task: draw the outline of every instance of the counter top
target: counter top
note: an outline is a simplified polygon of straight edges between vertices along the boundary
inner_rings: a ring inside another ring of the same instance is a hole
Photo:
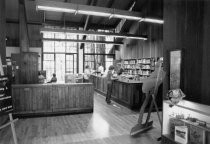
[[[117,79],[119,80],[113,80],[116,81],[130,84],[137,84],[142,83],[142,81],[138,81],[126,79],[120,79],[122,80]],[[91,75],[99,78],[103,78],[101,79],[105,78],[106,78],[106,77],[94,75]]]
[[[92,83],[46,83],[42,84],[13,84],[12,87],[21,87],[19,86],[27,87],[25,86],[30,87],[32,87],[37,86],[37,87],[41,86],[45,86],[58,85],[62,86],[63,85],[92,85]]]

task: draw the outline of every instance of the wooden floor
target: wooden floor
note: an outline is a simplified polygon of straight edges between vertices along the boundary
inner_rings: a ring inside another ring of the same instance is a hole
[[[156,141],[156,140],[161,134],[160,126],[158,122],[156,112],[151,116],[154,121],[154,128],[147,132],[137,136],[138,137],[131,137],[129,134],[132,127],[137,123],[138,113],[130,110],[120,105],[113,102],[110,106],[105,103],[104,97],[96,93],[95,92],[94,99],[94,113],[88,114],[70,115],[50,117],[31,118],[25,119],[20,119],[16,124],[16,131],[18,139],[18,144],[155,144],[161,143]],[[9,126],[8,127],[0,131],[0,144],[13,144],[12,134]]]

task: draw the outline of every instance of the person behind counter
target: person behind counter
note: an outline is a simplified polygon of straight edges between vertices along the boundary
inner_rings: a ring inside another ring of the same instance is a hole
[[[87,66],[86,64],[84,72],[83,81],[84,83],[88,83],[90,80],[89,79],[91,74],[91,70],[88,64]]]
[[[38,72],[38,83],[43,84],[45,79],[45,77],[40,73],[42,72]]]
[[[107,74],[107,89],[106,100],[107,104],[110,104],[111,102],[111,97],[113,84],[113,80],[117,80],[117,78],[113,76],[114,71],[114,67],[112,64],[109,68],[109,70]]]
[[[98,72],[101,73],[101,76],[104,72],[104,68],[101,63],[98,63]]]
[[[117,75],[121,75],[123,73],[124,69],[122,64],[118,64]]]
[[[55,73],[53,73],[53,77],[51,79],[48,83],[53,83],[57,82],[57,78]]]

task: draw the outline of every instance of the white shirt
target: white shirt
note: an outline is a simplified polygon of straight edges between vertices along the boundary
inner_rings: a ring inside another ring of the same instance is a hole
[[[84,72],[84,79],[87,79],[88,80],[90,76],[91,72],[91,70],[89,69],[85,69]]]
[[[103,66],[99,66],[98,69],[99,72],[103,73],[104,71],[104,67]]]

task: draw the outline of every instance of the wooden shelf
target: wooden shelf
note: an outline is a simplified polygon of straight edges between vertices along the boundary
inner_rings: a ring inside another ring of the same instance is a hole
[[[163,143],[163,144],[167,144],[163,142],[165,142],[164,138],[165,140],[165,138],[168,139],[170,142],[170,144],[182,144],[180,143],[175,141],[174,137],[168,134],[166,135],[162,135],[163,137],[163,141],[162,139]],[[168,142],[166,143],[168,144]]]
[[[187,124],[189,124],[194,126],[200,129],[210,132],[210,128],[201,126],[199,125],[197,125],[194,123],[184,119],[179,119],[175,117],[172,116],[170,117],[181,121]]]
[[[197,103],[188,101],[187,100],[183,100],[181,101],[175,106],[179,107],[193,111],[207,116],[210,116],[210,106],[209,106],[202,104]],[[170,104],[169,100],[165,100],[164,102]]]
[[[189,131],[189,133],[194,131],[198,131],[198,133],[201,133],[200,136],[204,142],[209,143],[210,141],[210,129],[209,125],[210,121],[209,116],[210,118],[210,106],[197,103],[185,100],[180,101],[179,103],[171,107],[170,108],[170,104],[171,104],[169,100],[164,100],[163,103],[163,126],[162,133],[163,139],[165,139],[163,144],[179,144],[173,140],[175,139],[170,135],[169,134],[173,131],[171,126],[177,126],[172,123],[173,124],[169,124],[174,121],[180,121],[181,125],[184,125],[188,127]],[[192,122],[188,120],[187,121],[187,117],[197,118],[195,119],[199,120],[196,122]],[[201,121],[205,122],[207,123],[207,127],[199,125],[199,121]],[[183,115],[183,119],[181,119],[174,117],[177,115]],[[189,137],[189,141],[194,141],[194,137],[190,135]]]

